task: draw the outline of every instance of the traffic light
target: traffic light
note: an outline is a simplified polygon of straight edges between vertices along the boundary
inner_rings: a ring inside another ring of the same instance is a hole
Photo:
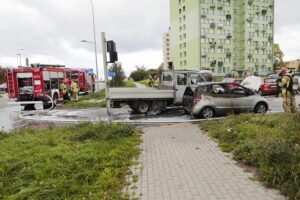
[[[107,63],[116,63],[114,62],[118,61],[118,54],[116,50],[116,45],[114,41],[107,41],[107,52],[109,53],[110,61]]]

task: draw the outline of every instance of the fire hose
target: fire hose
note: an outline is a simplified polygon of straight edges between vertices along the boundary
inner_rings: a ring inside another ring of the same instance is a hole
[[[52,104],[50,108],[46,110],[52,110],[54,108],[54,104],[53,100],[49,95],[45,94],[46,98],[47,96],[51,102],[51,104]]]

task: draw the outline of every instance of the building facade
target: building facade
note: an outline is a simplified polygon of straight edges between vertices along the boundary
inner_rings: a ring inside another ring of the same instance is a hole
[[[260,75],[266,75],[272,72],[273,58],[274,16],[274,0],[177,0],[170,0],[171,30],[170,36],[171,46],[171,59],[175,69],[182,69],[199,70],[208,69],[213,71],[214,75],[221,76],[234,74],[253,73]]]
[[[164,66],[164,70],[168,70],[169,64],[170,60],[171,62],[170,51],[170,28],[168,31],[163,34],[163,58]]]

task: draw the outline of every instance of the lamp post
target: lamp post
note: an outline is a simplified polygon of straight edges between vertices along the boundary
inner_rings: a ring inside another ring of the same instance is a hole
[[[93,24],[94,40],[93,45],[94,43],[95,59],[96,65],[96,69],[97,79],[99,80],[98,64],[97,53],[97,47],[96,34],[95,21],[94,6],[93,1],[91,0],[90,1],[92,8],[92,12]],[[84,40],[81,42],[87,42],[89,41],[84,41]],[[91,43],[90,41],[89,43]]]
[[[24,49],[17,49],[17,56],[20,56],[20,66],[22,66],[22,56],[20,51],[24,51]],[[18,64],[18,63],[17,62],[17,64]]]

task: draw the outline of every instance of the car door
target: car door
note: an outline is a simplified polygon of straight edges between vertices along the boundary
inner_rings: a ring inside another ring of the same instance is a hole
[[[231,95],[227,92],[229,91],[226,85],[219,84],[216,84],[212,85],[211,95],[212,97],[211,101],[213,101],[217,113],[220,114],[224,114],[232,112],[232,108]]]
[[[232,107],[234,112],[237,113],[249,112],[254,109],[253,108],[255,102],[253,96],[254,95],[250,95],[250,91],[247,91],[249,90],[245,88],[237,85],[234,86],[236,87],[229,86],[230,89],[229,90],[231,95]]]
[[[181,103],[182,105],[184,93],[186,89],[187,85],[187,73],[178,73],[176,76],[176,82],[177,80],[176,86],[176,90],[175,103],[180,105]]]

